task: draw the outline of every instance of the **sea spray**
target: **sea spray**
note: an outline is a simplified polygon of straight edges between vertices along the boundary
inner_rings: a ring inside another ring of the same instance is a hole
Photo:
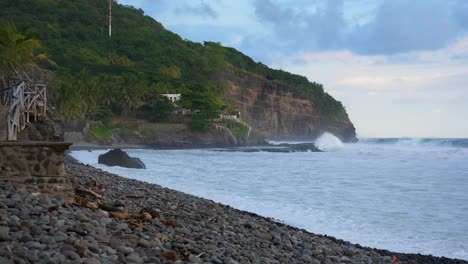
[[[342,148],[343,144],[340,139],[339,139],[331,133],[326,132],[320,136],[315,142],[316,147],[321,150],[324,151],[336,151]]]

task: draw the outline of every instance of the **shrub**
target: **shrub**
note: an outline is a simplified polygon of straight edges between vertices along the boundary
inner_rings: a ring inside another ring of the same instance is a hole
[[[192,119],[192,120],[189,124],[189,129],[192,131],[206,131],[209,129],[210,125],[210,124],[207,120],[201,119],[195,118],[197,119]]]

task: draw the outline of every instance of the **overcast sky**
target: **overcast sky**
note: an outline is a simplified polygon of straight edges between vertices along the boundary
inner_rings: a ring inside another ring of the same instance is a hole
[[[145,13],[159,21],[168,29],[192,41],[215,41],[237,49],[249,56],[270,66],[306,76],[309,80],[324,83],[325,90],[344,104],[361,137],[468,137],[468,0],[235,0],[118,0],[123,4],[131,5],[143,9]]]

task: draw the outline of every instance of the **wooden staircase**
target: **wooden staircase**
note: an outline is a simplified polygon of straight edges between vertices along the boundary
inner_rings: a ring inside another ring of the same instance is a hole
[[[7,140],[17,140],[17,136],[18,132],[25,129],[27,123],[31,122],[31,118],[37,121],[46,116],[47,110],[47,93],[46,85],[38,84],[33,83],[26,75],[26,78],[10,79],[7,83],[3,77],[0,86],[0,119],[2,124],[0,124],[0,141]],[[21,80],[27,79],[27,82]]]

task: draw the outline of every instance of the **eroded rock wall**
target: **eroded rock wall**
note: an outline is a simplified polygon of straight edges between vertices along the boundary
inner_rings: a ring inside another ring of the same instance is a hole
[[[251,125],[253,129],[271,139],[314,139],[325,132],[329,132],[335,135],[345,142],[354,142],[357,140],[354,126],[347,116],[342,118],[331,118],[320,114],[315,108],[312,100],[304,98],[298,98],[289,92],[290,88],[283,84],[273,81],[266,80],[256,76],[247,73],[241,74],[230,71],[223,72],[223,79],[227,80],[228,88],[228,93],[231,99],[234,100],[241,110],[242,118]]]

